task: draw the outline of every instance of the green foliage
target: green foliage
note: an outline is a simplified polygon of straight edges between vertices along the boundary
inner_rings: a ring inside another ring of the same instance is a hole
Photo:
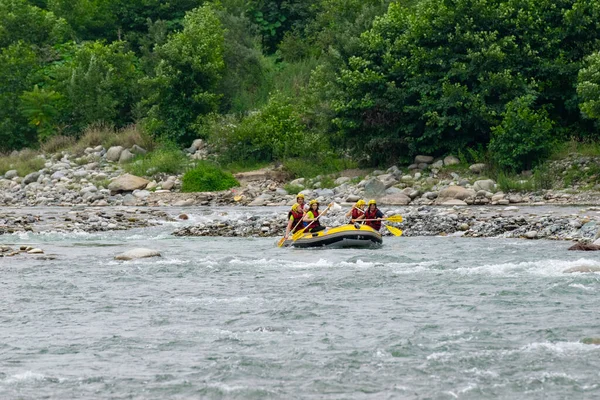
[[[341,156],[332,151],[324,151],[322,152],[316,153],[310,157],[289,159],[284,161],[284,168],[292,177],[297,178],[301,177],[308,178],[312,178],[320,175],[337,173],[346,169],[357,168],[357,163],[356,162]]]
[[[286,184],[285,184],[283,188],[287,191],[288,194],[296,194],[300,192],[305,189],[304,187],[288,183]]]
[[[233,187],[239,186],[239,182],[234,178],[232,174],[224,171],[213,164],[206,162],[199,162],[196,167],[186,172],[182,179],[182,192],[210,192],[227,190]]]
[[[41,144],[40,149],[43,154],[54,154],[59,152],[63,150],[69,149],[74,147],[76,143],[75,138],[68,136],[57,135],[49,138]]]
[[[267,105],[261,110],[239,120],[231,118],[225,120],[217,118],[210,126],[210,140],[218,147],[223,163],[229,163],[236,160],[246,160],[252,162],[267,162],[295,157],[317,151],[319,144],[313,136],[307,134],[306,129],[301,120],[301,116],[296,106],[293,105],[291,99],[277,94],[271,97]]]
[[[183,152],[175,147],[167,145],[150,152],[145,155],[136,157],[133,161],[125,165],[125,170],[130,173],[137,176],[153,176],[160,173],[171,174],[177,174],[182,173],[188,168],[189,160]]]
[[[535,182],[531,179],[525,179],[500,173],[497,177],[497,184],[500,189],[504,192],[530,192],[535,190]]]
[[[553,123],[549,118],[547,112],[542,109],[536,111],[533,107],[535,98],[531,96],[524,96],[509,102],[500,125],[492,128],[493,133],[489,148],[494,160],[501,169],[508,171],[518,171],[530,168],[549,155],[553,147],[552,130]]]
[[[57,133],[57,118],[59,114],[58,105],[63,99],[62,95],[52,90],[40,89],[36,84],[33,90],[24,92],[20,97],[21,101],[20,112],[27,118],[30,125],[34,126],[37,130],[38,139],[43,142],[52,136]]]
[[[52,84],[67,100],[63,114],[65,131],[70,134],[77,134],[84,130],[88,125],[101,123],[112,124],[121,127],[133,122],[133,108],[138,99],[139,88],[137,83],[141,75],[136,66],[136,59],[133,53],[125,49],[125,43],[117,42],[107,45],[97,42],[87,42],[75,50],[73,57],[62,63],[58,63],[50,69],[49,74],[52,78]]]
[[[224,35],[223,28],[212,6],[207,5],[188,12],[183,20],[184,30],[171,35],[166,43],[155,50],[160,60],[154,72],[155,76],[144,79],[146,89],[145,106],[149,107],[145,126],[155,135],[167,137],[180,143],[186,143],[195,137],[204,116],[216,110],[219,102],[219,95],[215,92],[224,66],[223,57],[223,47]]]
[[[579,71],[578,80],[577,92],[582,101],[580,104],[580,108],[584,115],[588,118],[600,120],[600,51],[587,57],[585,61],[585,67]]]
[[[549,158],[553,160],[557,160],[566,158],[572,154],[578,154],[583,156],[596,157],[600,157],[600,142],[587,140],[579,140],[572,138],[571,140],[558,143],[554,146],[552,153]]]
[[[33,75],[38,65],[38,60],[30,45],[20,41],[0,50],[0,151],[22,148],[29,144],[37,142],[35,127],[28,124],[27,118],[20,111],[21,101],[19,97],[21,93],[29,88],[33,80]]]
[[[57,43],[62,43],[67,39],[70,30],[69,26],[64,19],[58,18],[51,12],[45,11],[38,7],[31,5],[25,0],[0,0],[0,48],[6,47],[10,45],[21,41],[41,47],[52,46]]]

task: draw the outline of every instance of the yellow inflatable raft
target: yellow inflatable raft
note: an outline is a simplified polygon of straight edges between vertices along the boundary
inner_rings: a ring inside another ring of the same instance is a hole
[[[324,246],[336,248],[341,247],[376,247],[382,245],[382,235],[369,226],[363,225],[358,225],[348,224],[338,227],[332,228],[328,228],[322,231],[313,233],[305,233],[295,241],[290,238],[284,242],[283,246],[292,246],[296,248],[301,248],[324,247]]]

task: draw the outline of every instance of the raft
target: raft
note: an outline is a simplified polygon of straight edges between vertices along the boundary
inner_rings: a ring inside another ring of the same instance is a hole
[[[358,225],[348,224],[339,227],[329,228],[319,232],[311,233],[305,233],[295,241],[290,238],[284,242],[283,246],[292,246],[296,248],[309,248],[318,247],[339,248],[356,247],[354,248],[375,247],[381,246],[382,242],[382,235],[369,226],[363,225]]]

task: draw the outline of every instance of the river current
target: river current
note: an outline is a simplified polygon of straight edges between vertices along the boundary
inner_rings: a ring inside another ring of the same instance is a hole
[[[189,209],[190,221],[164,224],[155,228],[94,234],[32,233],[0,236],[0,244],[34,244],[56,259],[30,257],[0,258],[0,399],[76,398],[113,399],[186,399],[190,398],[279,399],[567,399],[600,397],[600,347],[582,343],[583,338],[600,338],[600,274],[564,274],[565,269],[576,266],[600,266],[596,253],[567,252],[568,242],[442,237],[385,237],[381,249],[300,250],[276,248],[274,238],[195,238],[170,236],[174,228],[212,217],[205,211]],[[138,246],[159,250],[163,257],[124,262],[112,260],[115,255]]]

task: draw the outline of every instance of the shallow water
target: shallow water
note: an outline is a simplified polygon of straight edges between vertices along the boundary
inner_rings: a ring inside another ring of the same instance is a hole
[[[125,232],[93,234],[32,234],[0,236],[1,244],[34,244],[57,258],[53,261],[29,257],[0,259],[0,398],[55,398],[142,399],[185,398],[432,399],[529,398],[597,398],[600,394],[600,347],[580,343],[585,337],[600,337],[599,310],[600,274],[563,274],[563,269],[581,265],[600,266],[596,253],[566,252],[569,243],[496,239],[386,237],[382,248],[374,250],[299,250],[275,248],[273,239],[179,238],[168,234],[182,223],[169,223],[159,227]],[[113,261],[113,255],[138,246],[161,250],[163,258],[123,262]],[[189,223],[208,218],[192,211]]]

